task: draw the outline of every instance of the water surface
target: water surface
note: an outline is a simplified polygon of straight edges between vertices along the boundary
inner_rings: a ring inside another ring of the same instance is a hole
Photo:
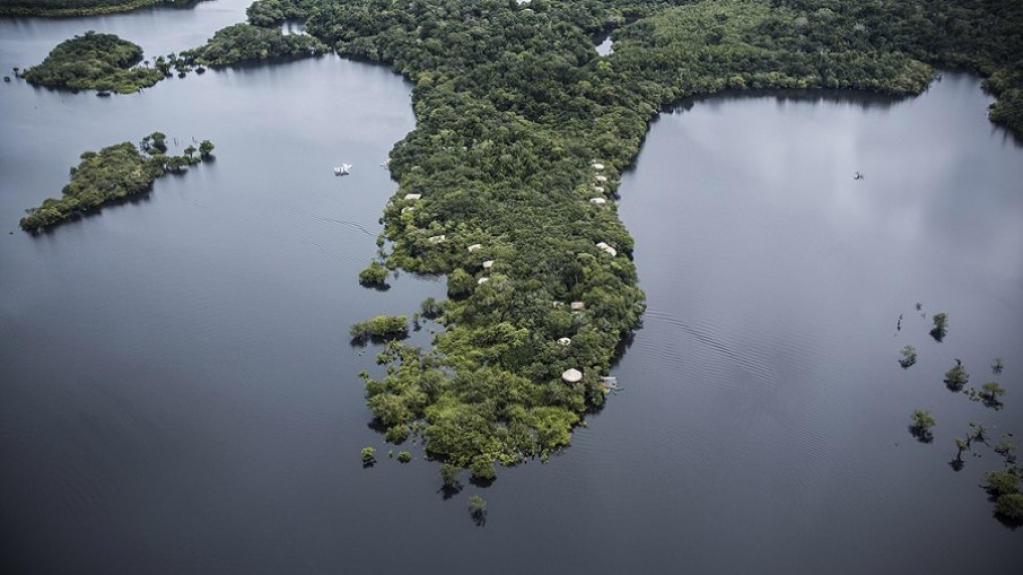
[[[452,573],[793,572],[990,572],[1020,563],[1019,536],[996,522],[977,482],[994,458],[970,459],[958,475],[945,465],[970,418],[1008,429],[1021,418],[1023,326],[1023,165],[1020,148],[987,122],[977,80],[951,74],[920,98],[898,102],[849,96],[717,97],[658,119],[622,189],[622,217],[637,240],[636,259],[651,308],[616,373],[624,387],[552,463],[502,471],[495,485],[444,499],[436,465],[418,459],[404,466],[386,458],[387,447],[371,428],[357,371],[373,367],[374,350],[349,347],[347,325],[378,313],[412,313],[423,297],[443,295],[442,283],[402,276],[387,294],[361,289],[355,277],[374,255],[381,208],[396,188],[379,164],[413,125],[408,84],[384,68],[327,58],[169,80],[139,95],[105,99],[34,89],[18,81],[0,86],[0,230],[0,275],[0,569],[20,573],[227,573],[444,571]],[[60,191],[81,151],[140,137],[159,128],[184,147],[193,137],[215,141],[217,161],[157,182],[151,195],[35,237],[16,230],[21,211]],[[246,2],[217,0],[188,11],[157,10],[80,20],[0,20],[0,67],[32,65],[62,39],[87,30],[112,31],[142,44],[150,56],[196,46],[219,27],[241,20]],[[1008,408],[996,414],[943,390],[941,375],[957,356],[982,384],[993,356],[1004,356]],[[914,408],[930,409],[939,420],[934,445],[918,445],[905,430]],[[940,345],[928,340],[928,321],[914,314],[915,303],[951,314],[950,336]],[[489,501],[490,519],[483,529],[469,521],[465,499],[478,492]],[[920,363],[908,372],[897,367],[898,351],[908,342],[920,349]],[[378,447],[378,467],[362,470],[359,449]],[[335,179],[330,168],[342,162],[354,164],[352,176]]]

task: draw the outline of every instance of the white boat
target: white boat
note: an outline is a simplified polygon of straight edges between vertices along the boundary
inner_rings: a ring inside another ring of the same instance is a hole
[[[350,170],[352,166],[349,164],[343,164],[340,166],[334,167],[334,172],[336,176],[348,175],[350,174]]]

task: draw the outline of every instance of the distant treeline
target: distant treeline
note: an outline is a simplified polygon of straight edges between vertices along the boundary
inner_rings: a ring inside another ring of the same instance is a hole
[[[65,17],[84,16],[129,11],[148,6],[163,4],[178,7],[190,7],[202,0],[0,0],[0,16],[32,16]]]

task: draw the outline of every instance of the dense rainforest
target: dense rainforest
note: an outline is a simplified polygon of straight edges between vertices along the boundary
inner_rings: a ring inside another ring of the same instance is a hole
[[[639,326],[645,303],[631,258],[632,240],[617,216],[616,193],[620,175],[637,154],[649,122],[659,110],[682,98],[729,89],[759,88],[852,89],[902,96],[923,92],[934,76],[933,65],[963,68],[983,75],[999,98],[991,119],[1023,133],[1023,76],[1017,55],[1023,54],[1023,7],[989,0],[845,1],[836,0],[656,2],[648,0],[531,1],[471,0],[258,0],[248,10],[250,25],[274,29],[286,20],[305,20],[307,32],[343,55],[388,64],[413,81],[417,128],[392,150],[390,168],[400,187],[384,213],[383,249],[364,275],[382,284],[381,268],[447,275],[449,298],[433,314],[444,327],[429,352],[393,341],[378,358],[387,370],[381,378],[364,373],[368,404],[391,442],[421,436],[428,454],[442,461],[444,482],[455,488],[462,467],[480,481],[494,478],[494,464],[512,465],[537,455],[543,459],[569,442],[571,429],[606,397],[602,378],[631,332]],[[609,34],[615,39],[613,54],[600,57],[593,42]]]
[[[129,11],[147,6],[166,5],[177,7],[191,7],[201,0],[0,0],[0,16],[40,16],[59,17],[84,16]]]
[[[160,71],[150,68],[137,66],[143,59],[143,51],[140,46],[111,34],[106,34],[90,31],[65,41],[54,48],[41,64],[25,70],[22,75],[29,83],[51,88],[77,90],[94,90],[123,93],[130,93],[154,85],[165,76]]]

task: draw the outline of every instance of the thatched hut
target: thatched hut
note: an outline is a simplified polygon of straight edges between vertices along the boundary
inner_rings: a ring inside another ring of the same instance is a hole
[[[417,200],[421,199],[422,195],[423,194],[415,193],[409,193],[404,196],[405,201],[406,200]]]
[[[578,383],[582,379],[583,375],[578,369],[571,368],[563,372],[562,377],[563,381],[570,384]]]

